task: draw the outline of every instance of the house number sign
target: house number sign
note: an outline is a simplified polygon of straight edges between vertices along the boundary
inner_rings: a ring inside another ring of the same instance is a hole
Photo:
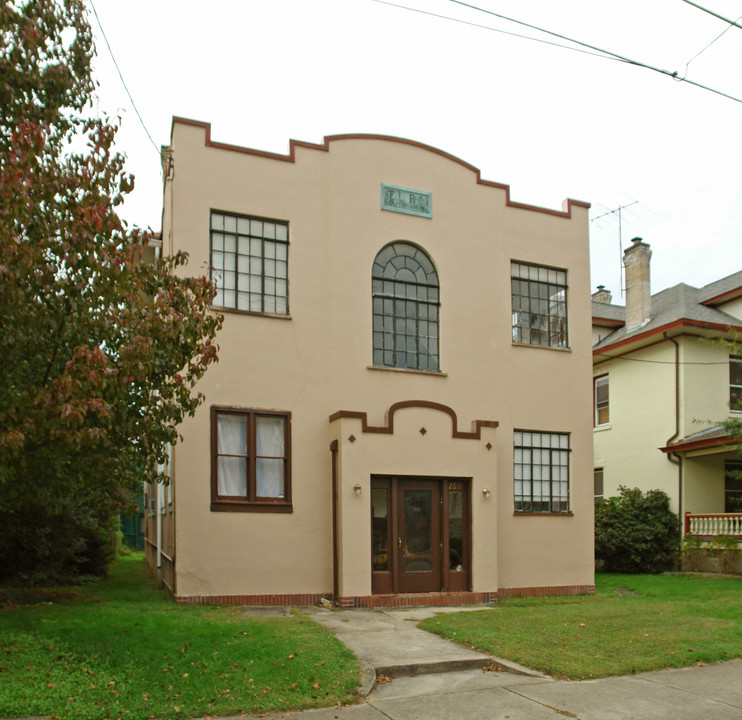
[[[400,187],[381,183],[381,209],[396,212],[418,216],[432,218],[432,193]]]

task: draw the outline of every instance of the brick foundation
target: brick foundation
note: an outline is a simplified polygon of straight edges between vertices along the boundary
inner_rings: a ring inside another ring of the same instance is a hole
[[[574,585],[572,586],[554,586],[534,587],[512,588],[501,588],[499,591],[499,597],[541,597],[591,594],[595,594],[595,585]]]
[[[499,597],[540,597],[591,594],[595,593],[595,585],[577,585],[573,586],[558,586],[507,588],[502,588],[498,591],[486,592],[419,593],[411,594],[356,596],[339,597],[336,604],[339,608],[392,608],[478,605],[496,603]],[[331,593],[319,594],[309,594],[222,595],[196,596],[175,596],[176,602],[182,604],[205,604],[238,605],[257,607],[317,606],[323,598],[331,599]]]
[[[389,595],[353,596],[338,598],[337,605],[342,608],[392,608],[449,606],[487,604],[497,601],[498,592],[454,592],[450,593],[424,593]]]
[[[331,598],[331,593],[325,594],[275,594],[253,595],[221,595],[199,596],[175,596],[176,603],[187,604],[209,604],[232,605],[241,605],[255,607],[312,606],[319,604],[322,598]]]

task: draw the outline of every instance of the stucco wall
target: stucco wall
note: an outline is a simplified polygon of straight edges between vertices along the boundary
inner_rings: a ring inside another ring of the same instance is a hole
[[[572,218],[506,205],[506,188],[479,184],[474,170],[451,158],[412,144],[371,138],[334,140],[327,150],[296,146],[294,162],[206,146],[204,127],[175,122],[173,135],[174,179],[167,184],[163,246],[190,253],[189,272],[205,268],[209,258],[209,213],[211,209],[289,221],[290,319],[227,312],[220,338],[220,361],[199,384],[207,403],[182,426],[183,442],[175,454],[178,596],[290,593],[328,593],[332,584],[330,415],[341,410],[367,412],[370,422],[382,423],[386,412],[395,402],[416,399],[450,406],[465,426],[477,418],[500,422],[487,460],[497,478],[496,491],[486,509],[474,492],[476,545],[473,586],[485,588],[592,584],[592,464],[590,426],[590,321],[587,207],[572,205]],[[292,412],[293,513],[283,514],[210,512],[209,408],[212,404]],[[371,368],[371,265],[380,248],[398,239],[423,247],[435,265],[440,279],[440,374]],[[571,517],[513,517],[512,428],[571,433]],[[510,260],[562,267],[568,272],[570,351],[514,346],[511,339]],[[355,592],[366,592],[369,581],[368,534],[361,524],[348,524],[343,540],[344,582]],[[381,182],[433,192],[433,220],[379,209]],[[403,470],[413,474],[456,463],[456,448],[448,453],[411,433]],[[363,442],[379,462],[362,466],[372,473],[387,462],[384,437]],[[355,475],[349,454],[343,460],[343,476]]]

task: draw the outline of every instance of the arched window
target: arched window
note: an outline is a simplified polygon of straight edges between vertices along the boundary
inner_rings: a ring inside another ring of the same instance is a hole
[[[419,248],[404,242],[395,242],[384,247],[375,258],[372,274],[373,310],[373,364],[379,366],[435,371],[439,370],[438,353],[438,332],[439,286],[437,273],[429,257]]]

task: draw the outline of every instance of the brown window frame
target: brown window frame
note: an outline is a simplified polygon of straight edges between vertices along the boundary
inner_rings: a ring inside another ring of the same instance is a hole
[[[293,512],[291,480],[291,413],[286,411],[255,409],[227,406],[211,406],[211,511],[222,512],[271,512],[284,513]],[[246,487],[246,496],[220,496],[218,490],[218,415],[237,415],[247,418],[247,435],[246,442],[247,450]],[[284,418],[284,498],[256,497],[256,475],[255,471],[256,447],[255,419],[260,416],[270,416]]]

